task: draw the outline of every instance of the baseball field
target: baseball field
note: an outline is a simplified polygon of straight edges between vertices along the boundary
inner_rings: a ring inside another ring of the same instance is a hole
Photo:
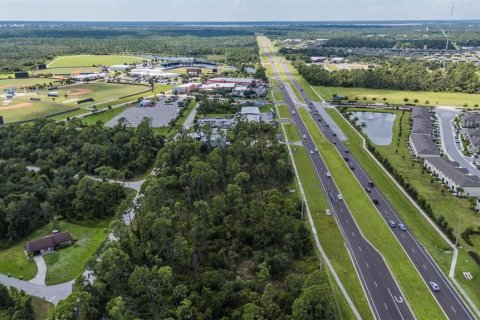
[[[74,55],[70,56],[60,56],[56,58],[46,66],[49,68],[82,67],[99,66],[109,66],[119,64],[138,62],[144,59],[141,57],[136,56],[120,55]]]
[[[113,104],[122,97],[149,91],[149,87],[136,85],[117,84],[109,83],[92,83],[69,86],[54,90],[45,90],[35,93],[19,94],[12,100],[4,100],[0,99],[0,116],[3,116],[5,123],[9,123],[30,120],[37,118],[75,110],[79,108],[88,110],[94,105],[105,104],[110,102]],[[94,101],[81,101],[92,98]]]

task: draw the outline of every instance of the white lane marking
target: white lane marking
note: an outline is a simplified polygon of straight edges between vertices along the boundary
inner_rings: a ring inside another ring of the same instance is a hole
[[[452,305],[451,308],[452,309],[455,314],[456,312],[456,311],[454,307]]]
[[[351,232],[352,236],[354,237],[355,236],[354,232]]]
[[[345,219],[345,221],[348,225],[348,219]]]
[[[386,309],[387,311],[388,309],[388,308],[385,302],[384,305]]]
[[[369,268],[369,264],[367,262],[366,264],[367,268]]]
[[[427,268],[424,264],[422,265],[425,270],[427,270]]]
[[[405,238],[405,236],[402,232],[402,237]]]
[[[51,302],[57,297],[55,296],[54,296],[47,301]]]
[[[358,249],[359,247],[359,251],[362,251],[361,247],[359,245]]]
[[[400,295],[400,297],[398,300],[397,297],[394,297],[391,292],[389,288],[387,288],[388,291],[390,295],[395,302],[395,306],[402,320],[404,319],[404,318],[397,304],[398,303],[402,303],[404,301],[402,297]]]
[[[375,286],[378,287],[378,285],[376,281],[374,281]]]
[[[412,249],[413,253],[415,253],[415,249],[413,247]]]

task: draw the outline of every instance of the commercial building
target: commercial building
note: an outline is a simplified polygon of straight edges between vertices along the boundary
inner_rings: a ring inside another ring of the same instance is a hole
[[[23,72],[23,71],[21,72],[15,72],[14,75],[16,79],[23,78],[28,78],[29,76],[28,72]]]
[[[224,129],[213,128],[208,136],[205,132],[200,132],[190,133],[189,136],[190,137],[201,142],[202,144],[206,144],[213,148],[220,147],[225,147],[227,143],[227,131]]]
[[[198,88],[200,91],[207,92],[224,91],[228,92],[232,92],[236,85],[235,83],[207,83],[209,84],[205,84]]]
[[[426,158],[423,165],[436,177],[451,190],[458,193],[463,189],[461,194],[473,197],[480,197],[480,180],[477,176],[469,175],[467,169],[461,167],[457,162],[451,161],[441,157],[437,157],[433,158]]]
[[[321,63],[325,62],[326,58],[324,57],[311,57],[310,59],[312,63]]]
[[[261,82],[262,81],[251,78],[233,78],[221,77],[218,77],[207,80],[207,84],[233,84],[238,85],[255,87],[261,83]]]
[[[173,90],[174,93],[183,94],[189,94],[195,91],[196,91],[197,88],[201,86],[201,84],[199,83],[190,82],[190,83],[183,84],[176,87]]]
[[[197,122],[200,126],[209,125],[212,127],[216,128],[227,129],[233,128],[236,124],[236,120],[233,118],[205,118],[201,119],[198,119]]]
[[[113,65],[108,68],[108,71],[113,72],[126,72],[133,69],[134,66],[130,65]]]

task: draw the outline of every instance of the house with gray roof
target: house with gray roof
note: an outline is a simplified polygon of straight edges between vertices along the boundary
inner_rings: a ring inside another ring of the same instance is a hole
[[[412,119],[420,119],[418,118],[425,119],[429,119],[430,117],[430,108],[422,107],[412,107],[411,116]]]
[[[409,142],[412,151],[415,157],[423,158],[438,157],[440,156],[440,150],[429,135],[415,133],[410,135]]]
[[[463,188],[463,195],[474,197],[480,197],[480,180],[477,176],[469,175],[467,170],[463,168],[456,162],[440,157],[435,157],[431,158],[426,158],[423,165],[433,174],[439,178],[450,190],[457,192],[458,188]]]
[[[480,126],[480,113],[466,113],[468,114],[464,114],[462,118],[462,127],[465,128],[479,128]]]

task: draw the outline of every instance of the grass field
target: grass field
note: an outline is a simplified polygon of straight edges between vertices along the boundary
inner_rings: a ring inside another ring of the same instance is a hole
[[[280,118],[286,118],[290,119],[291,118],[291,114],[288,108],[289,107],[285,105],[281,105],[277,107],[278,109]]]
[[[414,187],[431,205],[436,215],[443,215],[451,226],[457,227],[460,222],[460,233],[468,226],[475,228],[480,224],[480,218],[477,213],[471,210],[469,202],[465,199],[458,198],[447,192],[441,194],[442,186],[437,182],[432,180],[430,175],[422,172],[421,166],[417,162],[412,168],[412,159],[407,146],[407,134],[410,128],[410,113],[405,113],[400,123],[401,111],[396,111],[397,115],[394,126],[393,137],[398,137],[400,125],[404,135],[400,140],[399,147],[394,143],[388,146],[377,146],[377,148]],[[337,111],[331,110],[330,114],[348,138],[347,144],[352,152],[375,181],[400,214],[416,237],[423,244],[445,273],[450,267],[451,254],[441,249],[445,246],[444,241],[439,242],[438,237],[433,229],[425,220],[394,187],[386,185],[385,178],[378,174],[379,168],[370,160],[361,146],[360,138]],[[473,250],[480,254],[480,243],[474,247],[470,246],[459,236],[459,256],[456,271],[456,278],[461,284],[476,304],[480,306],[480,270],[468,255],[466,251]],[[474,280],[466,280],[462,272],[471,272]]]
[[[102,121],[105,124],[112,119],[127,109],[131,107],[134,107],[136,105],[127,105],[113,109],[100,112],[90,115],[86,117],[82,118],[82,122],[89,124],[94,124],[98,122],[98,121]]]
[[[141,57],[121,55],[73,55],[71,56],[60,56],[55,59],[46,66],[49,68],[56,68],[75,67],[98,66],[103,66],[101,65],[109,66],[118,64],[131,63],[142,61],[144,59]]]
[[[82,72],[87,72],[96,73],[100,71],[100,67],[68,67],[66,68],[49,68],[42,70],[36,70],[31,73],[34,75],[48,74],[59,75],[65,75],[78,74]]]
[[[140,95],[149,89],[149,87],[135,85],[104,83],[93,83],[89,84],[83,84],[66,87],[55,90],[59,96],[54,98],[47,96],[48,91],[42,91],[36,94],[34,93],[24,96],[16,96],[12,102],[5,106],[0,105],[0,115],[4,116],[5,123],[9,123],[19,121],[31,120],[37,118],[51,115],[77,108],[84,108],[91,105],[95,105],[100,108],[104,105],[105,108],[108,105],[118,103],[120,97],[132,94],[136,94]],[[92,97],[95,101],[77,105],[76,101]],[[40,98],[42,101],[31,101],[30,98]],[[68,113],[60,116],[64,118],[72,115]],[[134,100],[136,97],[129,97],[124,100]],[[88,112],[87,110],[77,112],[80,114]],[[147,92],[149,95],[154,93]]]
[[[416,271],[405,253],[393,235],[391,231],[372,203],[359,183],[332,144],[325,139],[306,110],[301,108],[299,112],[329,169],[351,210],[352,214],[364,235],[382,254],[400,285],[415,315],[420,319],[444,319],[445,317],[426,284]]]
[[[105,220],[89,225],[83,225],[66,222],[61,222],[60,226],[60,230],[71,232],[75,241],[74,245],[44,256],[47,267],[46,284],[51,285],[62,283],[74,279],[82,273],[88,260],[100,246],[100,245],[107,237],[110,220]]]
[[[40,298],[32,296],[32,300],[31,302],[32,306],[35,316],[35,320],[44,320],[49,319],[53,311],[54,305],[51,303]]]
[[[418,99],[420,104],[424,104],[427,99],[431,105],[463,106],[466,102],[471,108],[476,104],[480,104],[480,94],[451,93],[439,92],[406,91],[396,90],[371,89],[361,88],[347,88],[314,86],[315,90],[326,100],[331,100],[333,94],[345,96],[352,100],[358,97],[360,102],[373,102],[372,98],[377,98],[376,103],[383,103],[383,98],[387,98],[387,103],[400,104],[404,104],[403,98],[408,98],[410,104],[416,99]],[[364,96],[368,99],[366,101],[362,100]]]
[[[25,79],[0,79],[0,94],[3,94],[3,90],[11,88],[20,89],[27,86],[43,85],[44,83],[49,84],[50,82],[55,83],[56,79],[34,78],[27,78]]]

